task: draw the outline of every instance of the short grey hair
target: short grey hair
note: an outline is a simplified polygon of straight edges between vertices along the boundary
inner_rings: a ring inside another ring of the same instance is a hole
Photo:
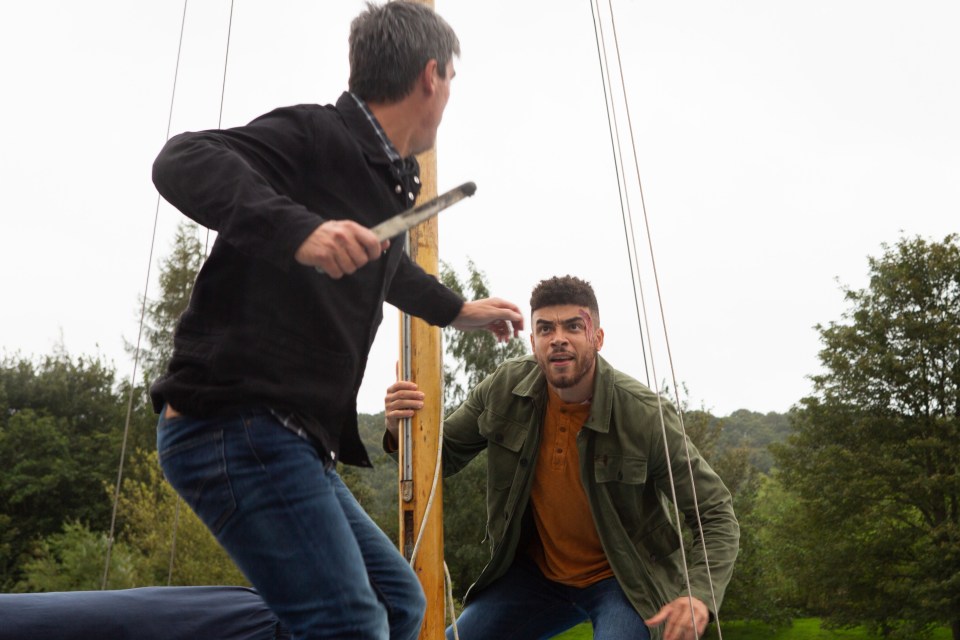
[[[380,6],[368,2],[367,9],[352,21],[349,39],[349,59],[350,65],[349,90],[367,102],[395,102],[410,94],[417,78],[430,59],[437,59],[439,76],[444,77],[448,62],[460,53],[459,40],[450,25],[428,6],[409,0],[394,0]]]

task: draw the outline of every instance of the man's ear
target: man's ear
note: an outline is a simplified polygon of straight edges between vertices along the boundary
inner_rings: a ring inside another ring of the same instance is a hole
[[[602,328],[598,328],[595,333],[595,347],[598,352],[602,348],[604,340],[604,332]]]
[[[437,90],[436,84],[439,79],[438,64],[436,59],[429,59],[423,69],[419,77],[419,83],[425,95],[432,96]]]

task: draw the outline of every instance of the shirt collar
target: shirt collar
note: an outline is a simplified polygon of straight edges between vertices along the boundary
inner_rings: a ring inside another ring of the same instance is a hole
[[[382,146],[384,152],[390,161],[395,163],[403,159],[385,133],[382,127],[365,102],[352,92],[348,92],[362,111],[373,128]]]

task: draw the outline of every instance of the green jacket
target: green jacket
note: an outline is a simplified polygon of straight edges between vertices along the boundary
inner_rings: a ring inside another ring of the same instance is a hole
[[[676,597],[687,594],[678,532],[674,524],[673,495],[667,461],[667,449],[676,488],[676,504],[694,533],[694,545],[686,554],[691,594],[712,609],[719,607],[738,552],[739,530],[727,488],[688,439],[685,446],[676,409],[639,382],[618,371],[598,356],[591,413],[577,439],[582,481],[605,553],[620,585],[640,615],[647,619]],[[471,391],[464,403],[444,421],[443,448],[443,475],[455,474],[480,452],[487,448],[487,535],[492,547],[492,558],[466,595],[466,601],[506,572],[532,522],[523,516],[527,510],[547,396],[546,381],[533,356],[507,361]],[[699,536],[697,512],[704,536]]]

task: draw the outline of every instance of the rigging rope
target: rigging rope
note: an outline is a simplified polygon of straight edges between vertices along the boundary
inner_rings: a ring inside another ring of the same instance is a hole
[[[639,297],[638,299],[639,266],[636,262],[636,253],[630,251],[631,245],[635,246],[633,235],[632,213],[629,201],[629,193],[626,188],[619,132],[617,125],[616,114],[608,88],[610,82],[605,45],[601,44],[603,39],[601,33],[600,17],[591,0],[591,10],[602,80],[602,85],[607,113],[609,131],[621,209],[627,211],[623,218],[625,240],[628,250],[628,257],[637,321],[640,332],[642,353],[647,386],[652,388],[648,360],[641,319],[641,305],[643,297],[642,282],[639,288]]]
[[[612,93],[613,87],[599,0],[591,0],[591,6],[611,141],[630,269],[647,385],[652,388],[651,377],[657,379],[651,336],[643,333],[643,326],[650,326],[640,271],[631,205],[616,107]],[[628,129],[655,288],[680,426],[683,433],[688,470],[692,479],[692,470],[673,358],[668,335],[661,291],[637,155],[635,137],[629,106],[612,1],[608,0],[608,5]],[[155,249],[160,200],[158,193],[138,330],[116,486],[101,589],[107,588],[125,456],[132,413],[136,376],[139,364],[153,254]],[[439,446],[432,486],[410,561],[411,566],[416,559],[439,482],[442,464],[441,451]],[[184,6],[165,139],[169,140],[189,0],[184,0]],[[667,465],[675,517],[679,531],[681,519],[677,502],[675,481],[666,438],[666,428],[661,397],[657,392],[658,410],[665,444]],[[218,128],[222,128],[222,118],[231,39],[234,4],[231,0],[218,121]],[[713,602],[713,611],[717,611],[716,601],[694,484],[691,481],[697,520]],[[172,582],[180,504],[178,496],[175,511],[168,576],[168,585]],[[452,583],[448,569],[444,561],[445,582],[451,617],[455,621],[452,598]],[[689,576],[682,536],[680,547],[685,581],[689,585]],[[209,246],[210,230],[206,231],[205,254]],[[723,640],[718,617],[716,631]],[[442,420],[439,435],[442,444]]]
[[[136,376],[140,358],[142,339],[153,256],[155,248],[161,196],[157,193],[157,197],[143,294],[141,305],[138,333],[129,385],[129,392],[116,485],[114,492],[111,520],[107,543],[105,565],[100,587],[102,591],[107,588],[115,531],[119,499],[123,475],[123,470],[132,414],[133,400],[136,387]],[[188,0],[184,0],[179,41],[178,45],[165,140],[169,139],[183,42]]]
[[[638,157],[616,25],[616,20],[611,0],[607,0],[620,83],[628,127],[629,137],[639,193],[656,295],[680,428],[684,438],[684,450],[689,477],[706,572],[709,584],[718,637],[723,640],[716,598],[693,476],[692,464],[674,363],[668,334],[664,307],[640,173]],[[626,241],[633,279],[635,302],[639,298],[643,319],[641,323],[641,345],[645,344],[642,325],[650,326],[639,270],[634,275],[634,264],[639,264],[632,214],[626,182],[620,136],[612,94],[612,83],[599,0],[590,0],[603,82],[611,138],[616,140],[613,153],[621,196],[621,207],[625,230],[629,229]],[[669,451],[661,394],[657,391],[658,412],[663,438],[674,513],[678,531],[685,583],[689,586],[689,570],[680,526],[681,520],[676,494],[676,485]],[[650,374],[657,380],[652,341],[649,329],[645,337],[650,353],[648,383]],[[691,617],[696,631],[697,623],[692,602],[693,595],[688,593]],[[647,364],[646,347],[644,353],[645,370]]]
[[[222,118],[231,38],[232,34],[232,23],[234,8],[234,0],[231,0],[226,43],[218,118],[218,129],[222,128]],[[171,586],[176,554],[176,547],[182,500],[179,494],[176,494],[174,516],[172,527],[170,555],[168,569],[167,585]],[[210,231],[208,227],[205,234],[204,252],[205,256],[209,254]]]
[[[155,249],[161,196],[157,195],[147,268],[141,307],[137,339],[132,370],[130,378],[130,385],[117,479],[114,491],[110,529],[107,540],[107,547],[104,571],[101,582],[101,591],[107,588],[113,546],[115,541],[116,522],[128,439],[130,430],[137,371],[139,364],[153,258]],[[169,140],[172,126],[172,119],[178,81],[187,13],[189,0],[184,1],[173,82],[168,112],[168,121],[164,140]],[[218,128],[222,128],[222,120],[234,8],[234,1],[231,0],[230,7],[218,119]],[[172,584],[181,503],[181,499],[178,494],[175,504],[171,538],[171,548],[168,568],[167,585]],[[203,252],[208,253],[210,234],[208,228]]]

